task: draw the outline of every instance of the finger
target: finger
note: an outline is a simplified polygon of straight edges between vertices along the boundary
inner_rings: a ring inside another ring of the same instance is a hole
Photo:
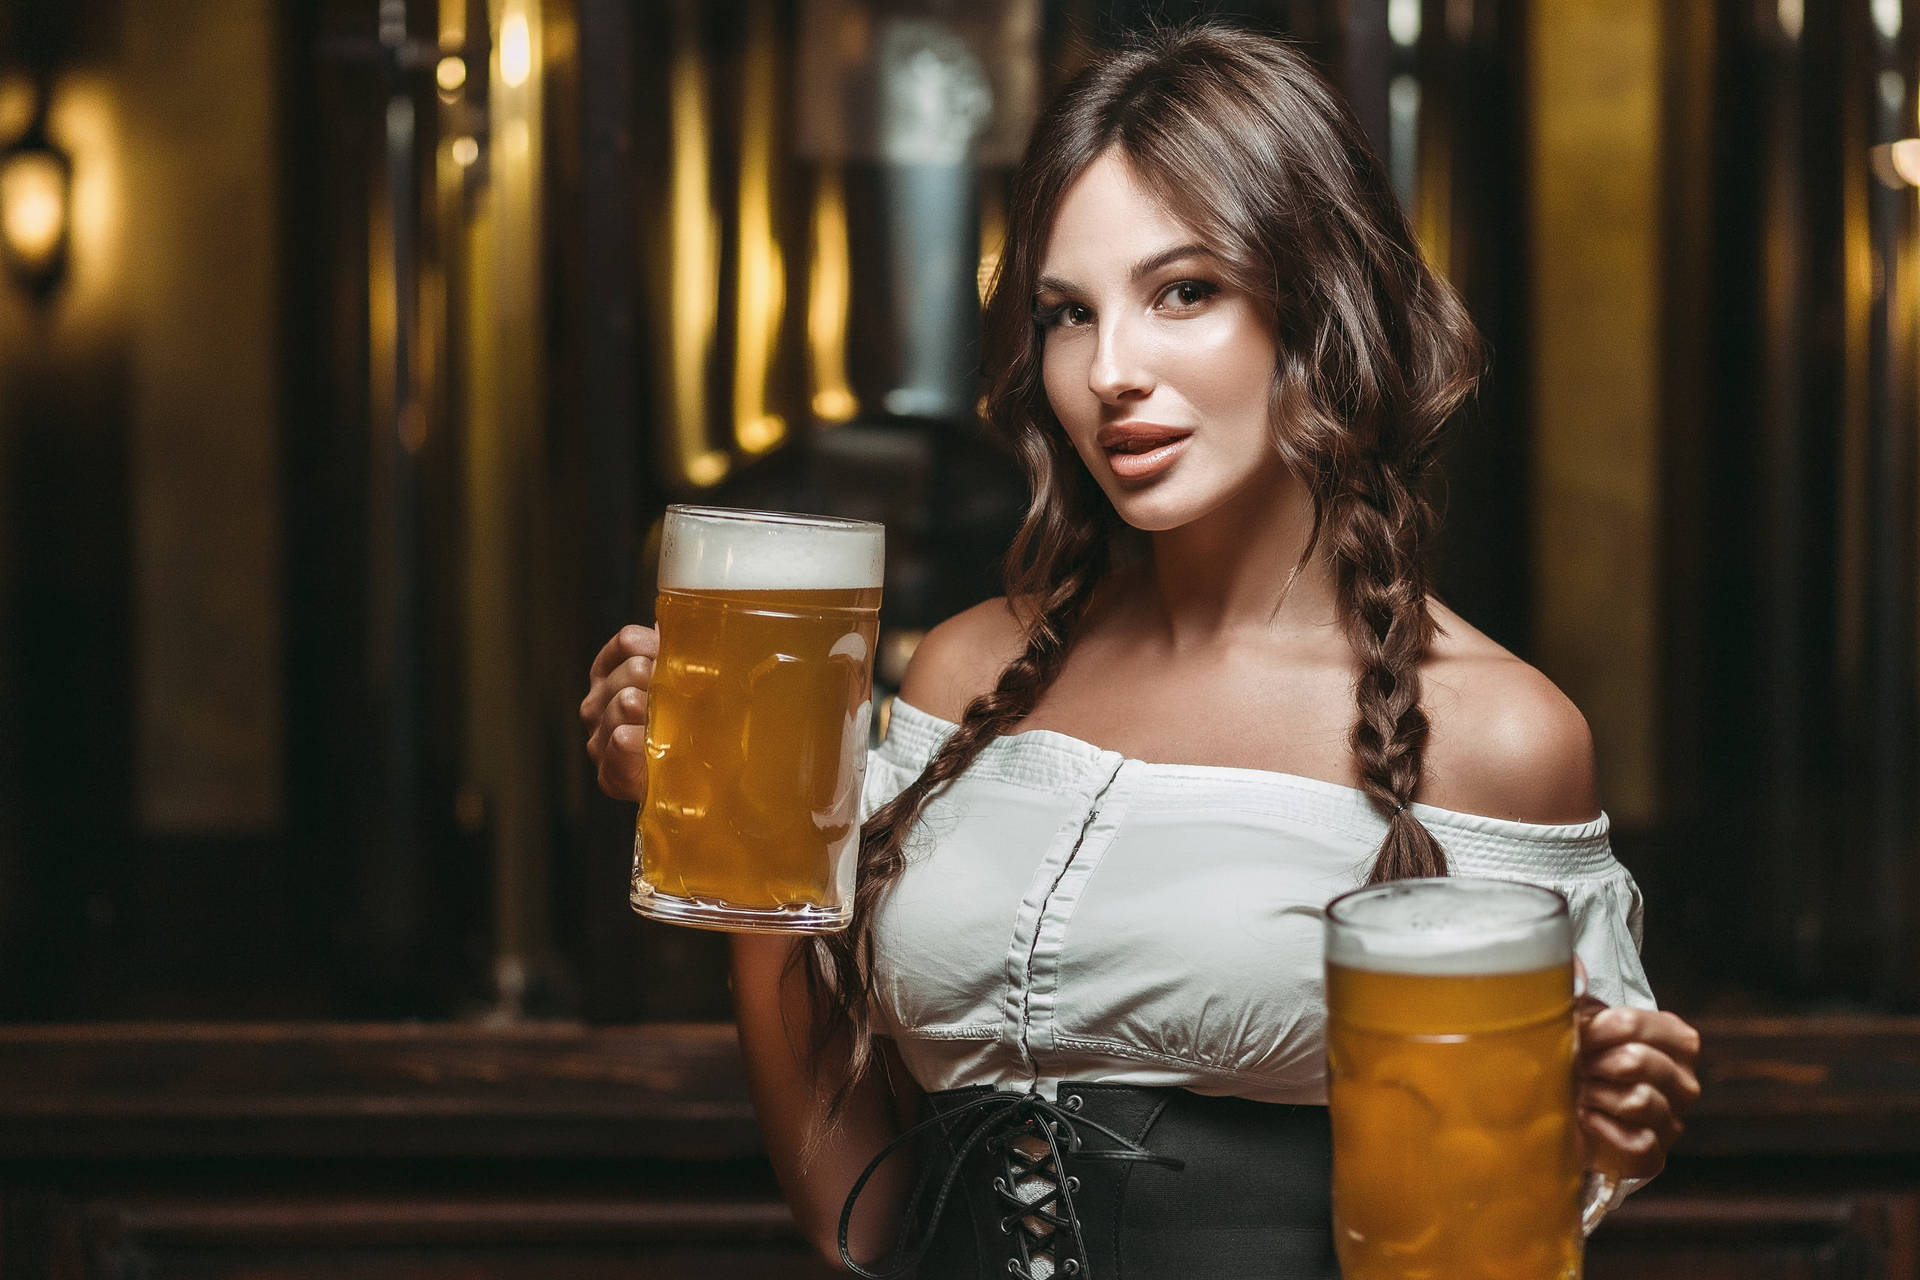
[[[612,699],[625,689],[636,688],[644,692],[650,688],[654,671],[654,659],[642,654],[625,659],[604,676],[595,681],[580,706],[582,722],[590,725],[601,718]]]
[[[619,629],[601,649],[591,665],[590,679],[596,681],[602,679],[623,661],[634,656],[658,657],[658,630],[635,624],[630,624]]]
[[[1607,1050],[1594,1057],[1582,1059],[1577,1069],[1581,1080],[1617,1084],[1627,1088],[1642,1083],[1650,1085],[1667,1097],[1677,1111],[1682,1112],[1698,1100],[1701,1090],[1697,1077],[1690,1067],[1675,1061],[1664,1053],[1645,1044],[1637,1042]]]
[[[630,685],[618,690],[610,699],[602,720],[609,732],[615,727],[625,724],[637,724],[644,725],[650,701],[647,691],[642,687]]]
[[[607,763],[607,757],[625,751],[641,757],[638,767],[644,768],[644,728],[650,700],[644,689],[626,685],[613,693],[599,718],[594,722],[587,744],[588,753],[598,767]],[[623,726],[637,726],[641,730],[637,742],[630,736],[616,738],[616,731]]]
[[[1652,1045],[1676,1060],[1690,1064],[1696,1060],[1700,1049],[1700,1039],[1697,1030],[1676,1015],[1663,1011],[1617,1006],[1598,1010],[1585,1020],[1581,1029],[1582,1053],[1596,1052],[1635,1041]]]
[[[1583,1084],[1579,1096],[1579,1105],[1584,1109],[1605,1114],[1624,1128],[1650,1130],[1670,1144],[1678,1135],[1682,1125],[1667,1096],[1651,1084],[1643,1081],[1632,1085],[1591,1082]]]
[[[606,736],[605,749],[598,759],[597,779],[603,791],[613,798],[638,803],[644,799],[646,784],[644,747],[645,743],[644,729],[637,725],[623,724],[611,728]]]
[[[1599,1168],[1623,1178],[1652,1178],[1664,1168],[1666,1151],[1657,1135],[1649,1130],[1624,1127],[1603,1113],[1595,1111],[1582,1111],[1579,1116],[1580,1129],[1587,1151],[1586,1162],[1589,1167]]]

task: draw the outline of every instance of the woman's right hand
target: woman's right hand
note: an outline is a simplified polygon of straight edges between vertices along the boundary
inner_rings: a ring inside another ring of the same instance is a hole
[[[588,733],[587,749],[597,768],[597,781],[602,790],[612,798],[639,803],[644,800],[646,785],[646,719],[650,688],[658,646],[657,630],[635,624],[624,627],[609,640],[591,665],[589,690],[578,711]]]

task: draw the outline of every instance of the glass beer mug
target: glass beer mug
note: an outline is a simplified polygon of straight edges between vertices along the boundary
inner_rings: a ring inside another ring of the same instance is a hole
[[[1333,1197],[1336,1250],[1345,1280],[1579,1280],[1584,1239],[1604,1213],[1615,1185],[1603,1175],[1582,1176],[1577,1153],[1573,950],[1568,905],[1551,889],[1507,881],[1443,878],[1386,883],[1342,895],[1326,909],[1329,1096],[1334,1148]]]
[[[843,929],[851,915],[883,564],[884,530],[879,524],[821,517],[675,505],[665,513],[656,612],[659,647],[649,695],[646,797],[637,817],[631,903],[643,915],[668,922],[729,931],[813,933]]]

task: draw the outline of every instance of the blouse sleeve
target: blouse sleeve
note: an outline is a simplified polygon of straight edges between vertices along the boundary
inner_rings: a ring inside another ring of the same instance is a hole
[[[1611,852],[1609,819],[1603,815],[1588,823],[1552,827],[1429,810],[1433,817],[1428,824],[1445,847],[1453,873],[1527,881],[1557,890],[1568,902],[1575,950],[1586,968],[1589,992],[1604,1002],[1651,1009],[1657,1006],[1639,956],[1643,937],[1643,898],[1631,875]]]
[[[1631,874],[1616,860],[1609,875],[1555,886],[1566,896],[1570,906],[1576,949],[1588,973],[1588,992],[1605,1003],[1651,1009],[1658,1007],[1639,958],[1643,937],[1643,899]],[[1620,1180],[1608,1205],[1610,1212],[1650,1180],[1629,1178]]]
[[[914,780],[917,772],[907,772],[886,756],[883,747],[869,750],[861,798],[860,819],[862,824]]]
[[[884,742],[869,751],[861,798],[860,819],[863,824],[879,809],[917,779],[944,735],[930,717],[918,716],[912,718],[888,716],[885,720],[887,727]]]
[[[1639,955],[1643,941],[1643,901],[1639,888],[1626,868],[1616,861],[1604,876],[1553,885],[1566,897],[1570,907],[1576,952],[1586,967],[1589,993],[1607,1004],[1652,1009],[1658,1007]]]
[[[1559,891],[1569,904],[1575,951],[1586,969],[1588,992],[1605,1003],[1651,1009],[1657,1006],[1640,957],[1644,925],[1642,896],[1630,872],[1612,855],[1608,819],[1603,815],[1592,823],[1560,827],[1535,826],[1478,818],[1452,817],[1454,829],[1440,835],[1456,874],[1478,874],[1531,881]],[[1616,1207],[1647,1180],[1623,1179],[1616,1188],[1609,1208]]]

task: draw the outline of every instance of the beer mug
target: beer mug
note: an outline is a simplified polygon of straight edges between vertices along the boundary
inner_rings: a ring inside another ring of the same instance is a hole
[[[883,564],[884,530],[879,524],[821,517],[676,505],[665,512],[656,609],[659,646],[649,696],[646,797],[637,817],[631,903],[640,914],[668,922],[729,931],[815,933],[843,929],[851,916]]]
[[[1326,996],[1336,1250],[1345,1280],[1579,1280],[1585,1239],[1612,1199],[1614,1181],[1601,1175],[1583,1177],[1577,1153],[1573,950],[1568,906],[1557,892],[1523,883],[1463,878],[1394,881],[1344,894],[1326,908]]]

